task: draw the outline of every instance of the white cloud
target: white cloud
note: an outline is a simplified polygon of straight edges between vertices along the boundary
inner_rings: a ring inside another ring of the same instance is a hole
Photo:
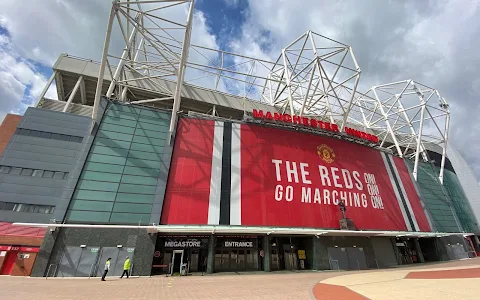
[[[306,31],[311,30],[352,46],[362,71],[359,90],[365,90],[374,85],[407,79],[411,79],[438,89],[450,104],[452,114],[450,136],[451,143],[461,149],[465,149],[466,159],[476,171],[477,176],[480,175],[480,158],[477,154],[480,150],[480,126],[478,98],[480,75],[476,70],[480,62],[479,42],[480,30],[480,1],[409,1],[324,1],[314,0],[301,2],[268,0],[260,1],[250,0],[245,22],[242,26],[241,35],[231,41],[232,48],[236,51],[262,58],[276,59],[282,49]]]
[[[40,94],[45,85],[47,80],[41,73],[37,71],[34,65],[21,57],[15,51],[10,38],[4,35],[0,35],[0,99],[2,99],[0,107],[0,119],[3,119],[6,114],[12,112],[22,114],[26,107],[34,103]]]

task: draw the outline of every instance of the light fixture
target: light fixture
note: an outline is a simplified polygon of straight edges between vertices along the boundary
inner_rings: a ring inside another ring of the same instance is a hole
[[[80,245],[81,248],[86,248],[86,245]]]
[[[121,245],[117,245],[117,248],[122,248],[124,246]]]

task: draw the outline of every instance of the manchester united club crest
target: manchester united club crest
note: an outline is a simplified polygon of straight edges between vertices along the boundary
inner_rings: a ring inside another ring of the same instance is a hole
[[[335,158],[335,154],[332,148],[331,148],[324,144],[317,146],[317,153],[321,159],[327,163],[330,163],[334,162]]]

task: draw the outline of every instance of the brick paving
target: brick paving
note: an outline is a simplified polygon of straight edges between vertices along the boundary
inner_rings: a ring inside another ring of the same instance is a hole
[[[472,278],[480,278],[480,268],[470,268],[468,269],[442,270],[438,271],[423,271],[411,272],[407,274],[406,279],[449,279]]]
[[[100,299],[104,300],[131,299],[141,300],[146,299],[207,299],[211,300],[224,299],[240,300],[245,299],[315,299],[312,289],[319,281],[328,285],[330,280],[336,280],[335,285],[346,286],[352,290],[373,299],[394,299],[389,294],[394,293],[404,294],[405,290],[393,290],[388,291],[389,285],[380,284],[380,288],[375,290],[376,294],[365,288],[366,295],[360,289],[368,287],[372,280],[363,285],[359,281],[364,280],[370,276],[388,279],[389,274],[403,273],[398,279],[403,279],[409,272],[421,269],[452,268],[478,268],[480,264],[480,259],[442,263],[434,265],[419,265],[406,268],[397,268],[386,270],[373,270],[354,272],[337,272],[333,271],[317,272],[298,272],[264,273],[241,275],[234,275],[218,274],[214,276],[203,276],[169,277],[160,276],[124,279],[108,277],[106,282],[101,282],[99,278],[86,279],[82,278],[68,279],[56,279],[34,278],[0,276],[0,300],[7,299],[33,299],[38,300],[73,299]],[[436,282],[443,287],[443,293],[449,288],[438,281],[432,280],[431,286],[422,285],[422,290],[413,291],[417,296],[429,293],[428,287],[434,289]],[[342,299],[340,298],[329,298],[321,289],[316,291],[321,297],[317,299]],[[427,280],[396,280],[400,282],[415,282]],[[357,277],[356,285],[348,286],[356,282],[348,280],[352,277]],[[480,279],[456,279],[457,281],[464,280],[480,280]],[[381,298],[377,295],[388,295]],[[464,295],[463,299],[469,299]]]

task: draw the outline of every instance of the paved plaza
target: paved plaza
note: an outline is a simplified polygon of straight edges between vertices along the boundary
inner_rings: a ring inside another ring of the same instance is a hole
[[[13,277],[0,277],[0,299],[33,299],[37,300],[72,299],[100,299],[105,300],[116,299],[211,299],[322,299],[348,300],[363,299],[386,299],[390,300],[401,299],[477,299],[480,292],[480,258],[467,260],[390,269],[386,270],[373,270],[354,272],[337,272],[333,271],[315,272],[292,272],[247,274],[219,274],[210,276],[167,277],[161,276],[124,279],[110,278],[104,283],[97,278],[53,279]]]

